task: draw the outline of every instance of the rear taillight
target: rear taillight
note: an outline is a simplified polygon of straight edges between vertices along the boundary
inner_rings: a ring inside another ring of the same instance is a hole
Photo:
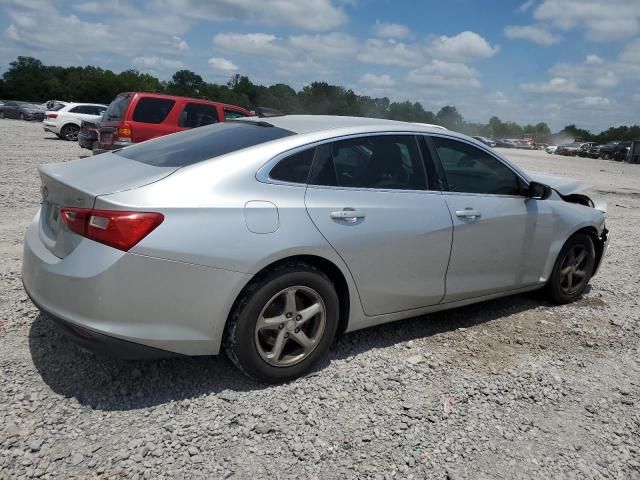
[[[131,138],[132,134],[130,125],[128,123],[124,122],[118,127],[117,131],[117,135],[119,140],[123,142],[131,142]]]
[[[164,217],[161,213],[87,209],[73,208],[62,208],[61,213],[63,221],[69,230],[80,235],[95,241],[127,252],[164,221]]]
[[[56,113],[48,113],[46,114],[47,118],[57,118],[58,114]]]

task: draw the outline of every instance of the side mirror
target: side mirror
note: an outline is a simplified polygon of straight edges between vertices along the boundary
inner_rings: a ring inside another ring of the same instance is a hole
[[[541,200],[545,200],[551,196],[552,190],[549,186],[538,182],[532,181],[529,185],[527,191],[527,197],[532,199]]]

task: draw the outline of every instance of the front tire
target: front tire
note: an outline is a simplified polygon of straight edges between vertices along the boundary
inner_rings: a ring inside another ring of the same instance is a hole
[[[545,289],[549,300],[557,304],[571,303],[580,297],[586,289],[594,269],[595,261],[595,250],[593,242],[589,235],[582,233],[577,233],[568,239],[559,254]]]
[[[337,332],[339,315],[339,300],[333,283],[323,272],[309,264],[297,262],[279,266],[249,285],[238,300],[230,316],[225,333],[224,346],[228,357],[244,374],[265,382],[281,382],[297,378],[310,370],[326,353]]]

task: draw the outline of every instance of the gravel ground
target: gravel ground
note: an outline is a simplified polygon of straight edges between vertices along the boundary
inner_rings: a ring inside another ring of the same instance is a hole
[[[225,357],[138,362],[112,361],[81,352],[58,334],[49,320],[34,308],[23,292],[20,279],[22,235],[40,202],[36,164],[86,156],[77,144],[65,142],[43,132],[40,124],[0,119],[0,337],[0,479],[57,478],[431,478],[447,479],[522,478],[640,478],[640,379],[638,286],[640,282],[640,166],[605,161],[551,156],[542,152],[504,151],[506,155],[525,168],[587,179],[609,202],[608,225],[613,234],[608,255],[589,292],[576,304],[554,307],[533,295],[517,296],[352,333],[338,339],[325,362],[311,376],[276,387],[258,384],[240,375]]]

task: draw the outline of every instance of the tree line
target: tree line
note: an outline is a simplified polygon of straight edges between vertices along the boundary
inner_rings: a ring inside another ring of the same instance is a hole
[[[392,102],[388,97],[376,98],[356,94],[353,90],[323,82],[314,82],[297,91],[288,85],[280,83],[268,86],[254,84],[246,75],[234,74],[226,84],[208,83],[197,73],[187,70],[177,70],[169,81],[162,81],[152,75],[132,69],[117,73],[94,66],[76,67],[49,66],[32,57],[20,56],[11,63],[0,79],[0,99],[42,102],[52,99],[83,102],[108,103],[120,92],[131,91],[159,92],[208,99],[236,105],[251,109],[262,107],[274,108],[285,113],[364,116],[441,125],[447,128],[468,134],[496,138],[519,138],[526,135],[534,137],[538,143],[577,139],[602,143],[613,140],[640,140],[640,125],[613,127],[597,134],[569,125],[559,132],[553,134],[545,122],[523,125],[510,121],[503,121],[493,115],[486,124],[467,122],[454,106],[447,105],[435,113],[427,110],[417,101]]]

